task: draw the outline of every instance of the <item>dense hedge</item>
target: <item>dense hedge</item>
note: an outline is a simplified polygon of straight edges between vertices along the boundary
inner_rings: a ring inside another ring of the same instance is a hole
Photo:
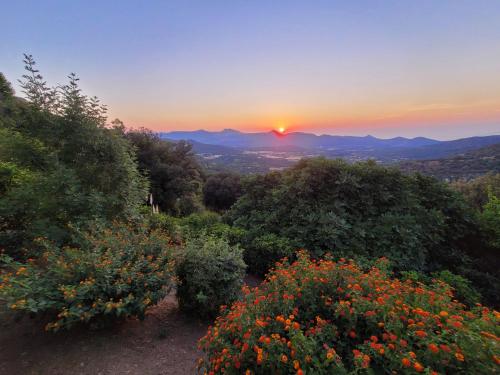
[[[207,356],[200,361],[201,370],[211,374],[364,374],[419,373],[434,374],[491,374],[500,370],[498,313],[479,305],[470,311],[454,300],[449,287],[438,280],[432,286],[390,278],[384,270],[388,266],[383,258],[376,266],[365,273],[353,263],[342,260],[335,262],[329,259],[313,261],[302,252],[293,264],[280,264],[268,275],[264,284],[252,290],[245,289],[246,296],[223,313],[200,341],[200,346]]]

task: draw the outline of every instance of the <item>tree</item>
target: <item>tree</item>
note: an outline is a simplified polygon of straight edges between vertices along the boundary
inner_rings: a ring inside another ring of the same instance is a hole
[[[484,205],[483,210],[480,215],[480,220],[485,232],[489,234],[491,246],[500,249],[500,198],[496,197],[490,190],[489,194],[489,198],[488,202]]]
[[[467,202],[474,208],[479,211],[482,211],[489,198],[489,192],[496,196],[500,196],[500,173],[494,174],[490,173],[471,180],[460,180],[452,182],[450,185],[453,189],[463,194]]]
[[[390,258],[396,272],[413,270],[426,273],[448,269],[453,272],[468,277],[478,270],[474,280],[480,283],[480,275],[491,284],[491,266],[478,263],[486,253],[483,237],[476,216],[460,195],[435,179],[419,175],[407,176],[396,169],[381,167],[372,162],[349,164],[340,160],[328,160],[323,158],[303,159],[293,167],[281,173],[274,173],[249,179],[244,185],[244,193],[228,212],[226,218],[229,222],[251,234],[242,245],[246,251],[245,259],[262,258],[262,236],[272,234],[295,249],[304,248],[317,257],[331,251],[336,257],[354,258],[361,262],[384,256]],[[486,285],[482,285],[483,290],[488,289]]]
[[[10,98],[14,96],[14,91],[9,81],[5,78],[4,74],[0,72],[0,100],[4,100],[8,98]]]
[[[21,248],[29,245],[34,237],[45,236],[59,243],[70,241],[72,227],[85,226],[96,220],[129,219],[137,215],[147,195],[147,181],[138,171],[133,148],[117,128],[106,126],[105,110],[96,99],[87,99],[78,86],[78,79],[74,74],[69,75],[69,84],[50,89],[35,66],[35,62],[30,55],[25,55],[26,73],[20,82],[26,101],[10,96],[9,85],[2,82],[2,98],[0,102],[0,183],[3,192],[0,198],[0,242],[7,251],[19,255]]]
[[[149,178],[154,202],[159,205],[160,210],[175,215],[183,215],[198,211],[201,207],[202,169],[192,151],[190,144],[182,141],[174,143],[161,140],[157,135],[146,129],[126,132],[126,137],[136,148],[138,164],[141,172]]]
[[[236,174],[227,172],[214,174],[208,177],[203,187],[203,196],[204,204],[209,208],[216,211],[223,211],[229,209],[241,195],[242,191],[240,176]]]

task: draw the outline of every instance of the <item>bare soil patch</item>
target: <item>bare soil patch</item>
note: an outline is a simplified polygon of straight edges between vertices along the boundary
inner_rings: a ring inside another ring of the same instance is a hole
[[[172,292],[158,305],[150,309],[144,321],[131,319],[105,330],[91,331],[85,328],[56,333],[45,332],[40,321],[25,319],[17,323],[11,318],[3,317],[0,326],[0,374],[11,375],[67,375],[80,375],[141,374],[147,375],[172,374],[195,374],[197,360],[202,354],[197,348],[196,343],[206,332],[207,324],[179,312],[175,296]]]
[[[26,318],[19,322],[15,322],[11,315],[0,315],[0,375],[119,375],[123,374],[158,375],[196,374],[197,360],[204,354],[197,349],[197,342],[206,332],[208,323],[196,319],[179,311],[174,290],[164,300],[149,310],[144,321],[129,319],[112,327],[97,331],[92,331],[84,327],[62,332],[54,333],[44,331],[44,323]],[[251,287],[259,285],[263,278],[248,274],[245,278],[245,284]]]

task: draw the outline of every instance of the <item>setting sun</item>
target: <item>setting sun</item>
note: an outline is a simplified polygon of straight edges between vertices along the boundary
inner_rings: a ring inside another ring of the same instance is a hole
[[[280,133],[284,133],[286,129],[284,128],[286,127],[281,126],[278,128],[278,132]]]

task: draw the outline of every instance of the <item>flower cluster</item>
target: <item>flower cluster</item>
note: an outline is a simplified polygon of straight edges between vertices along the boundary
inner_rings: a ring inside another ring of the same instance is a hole
[[[428,374],[465,373],[469,374],[494,373],[500,370],[498,312],[479,305],[470,311],[454,299],[449,287],[438,279],[428,286],[410,281],[403,281],[387,276],[384,258],[368,271],[363,271],[352,262],[341,260],[336,262],[328,258],[319,261],[311,260],[305,252],[299,252],[297,261],[290,265],[286,260],[269,273],[265,282],[257,289],[244,288],[244,298],[223,312],[199,344],[206,355],[200,362],[200,369],[206,373],[288,374],[373,373],[421,373]]]
[[[56,331],[62,328],[69,328],[78,323],[103,323],[109,320],[131,316],[143,317],[146,309],[163,297],[171,280],[172,268],[169,240],[162,232],[148,232],[122,225],[118,225],[113,228],[87,237],[83,246],[61,248],[41,239],[40,244],[46,249],[39,258],[25,263],[17,262],[6,256],[2,257],[6,271],[0,277],[0,296],[7,301],[7,305],[10,309],[32,313],[42,313],[47,312],[55,318],[46,325],[46,330]]]

